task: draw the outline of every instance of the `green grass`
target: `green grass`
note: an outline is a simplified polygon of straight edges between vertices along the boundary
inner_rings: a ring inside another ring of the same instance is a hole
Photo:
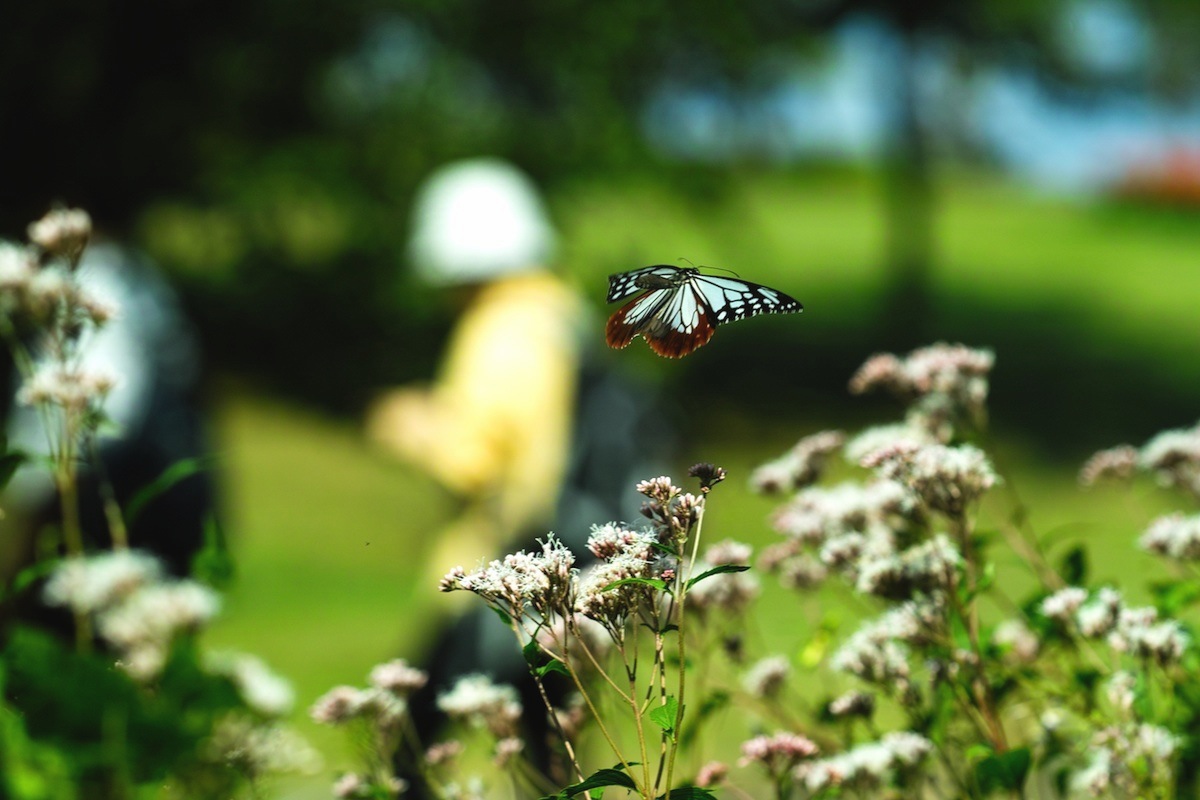
[[[441,608],[435,587],[419,584],[431,539],[450,516],[450,500],[427,479],[370,451],[354,423],[327,419],[235,387],[221,393],[215,429],[223,466],[228,524],[239,574],[209,643],[256,652],[295,683],[298,695],[297,723],[327,757],[325,775],[278,785],[280,797],[327,797],[332,770],[352,767],[351,750],[339,734],[308,723],[304,711],[318,695],[338,683],[362,684],[371,665],[397,655],[415,656]],[[952,176],[941,185],[935,292],[942,306],[933,329],[964,299],[997,308],[1070,308],[1072,330],[1060,332],[1101,353],[1117,346],[1136,353],[1153,369],[1176,369],[1199,356],[1195,303],[1200,294],[1200,220],[1028,197],[1007,184],[971,176]],[[822,316],[848,328],[869,324],[877,302],[883,237],[877,185],[863,175],[820,175],[801,180],[783,175],[742,180],[715,201],[682,198],[668,187],[640,183],[580,186],[555,198],[564,225],[564,262],[583,286],[601,286],[607,273],[685,256],[699,263],[725,266],[800,296],[808,307],[804,321],[820,332]],[[982,525],[1001,530],[1012,516],[1014,490],[1031,511],[1030,523],[1055,556],[1080,540],[1092,547],[1092,580],[1118,582],[1137,599],[1163,567],[1132,544],[1146,522],[1176,499],[1151,488],[1079,490],[1072,463],[1043,461],[1044,445],[994,418],[1004,435],[999,455],[1008,482],[985,502]],[[704,534],[709,541],[730,537],[760,546],[773,540],[767,521],[773,503],[748,493],[744,481],[753,465],[784,451],[797,437],[825,426],[850,426],[862,413],[862,400],[825,406],[820,420],[800,408],[781,418],[749,418],[737,406],[708,409],[675,470],[680,477],[691,459],[723,464],[734,477],[715,494]],[[772,652],[802,653],[815,620],[830,615],[851,619],[858,612],[842,591],[801,601],[766,580],[751,638]],[[1017,596],[1033,586],[1025,569],[999,545],[1000,587]],[[812,684],[819,693],[833,688],[826,676]],[[1117,443],[1103,438],[1088,445],[1096,449]],[[643,366],[662,368],[646,357]]]

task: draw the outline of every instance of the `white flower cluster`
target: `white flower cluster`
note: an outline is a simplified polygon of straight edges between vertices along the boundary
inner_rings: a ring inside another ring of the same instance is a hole
[[[427,685],[428,674],[411,666],[401,658],[375,666],[369,676],[370,686],[364,689],[348,686],[338,686],[321,696],[310,709],[311,718],[320,724],[335,725],[344,724],[356,719],[365,719],[386,727],[399,723],[407,715],[409,695]]]
[[[1087,765],[1072,776],[1069,788],[1078,796],[1155,797],[1172,782],[1172,761],[1179,746],[1179,739],[1164,728],[1146,723],[1129,723],[1106,727],[1093,734],[1089,744]]]
[[[964,562],[957,548],[945,534],[937,534],[932,538],[898,553],[863,558],[859,564],[856,588],[861,593],[896,599],[905,599],[918,592],[929,594],[943,590],[950,590],[956,584],[958,571]]]
[[[980,421],[984,416],[988,391],[988,377],[994,365],[994,355],[990,350],[975,349],[959,344],[939,343],[913,351],[903,359],[889,353],[876,355],[867,360],[850,380],[851,393],[859,394],[883,388],[910,405],[908,417],[910,423],[926,430],[941,441],[948,441],[953,435],[954,425],[961,419]]]
[[[461,566],[453,569],[442,580],[439,587],[444,592],[459,590],[470,591],[513,617],[521,618],[530,608],[544,616],[556,613],[567,606],[572,594],[575,575],[574,556],[571,551],[551,534],[542,545],[541,553],[520,552],[508,555],[468,574]]]
[[[1143,446],[1139,453],[1139,465],[1144,469],[1151,471],[1163,485],[1176,486],[1190,492],[1193,496],[1200,497],[1200,423],[1191,428],[1170,430],[1160,433]]]
[[[914,506],[914,496],[902,485],[888,479],[863,485],[847,482],[830,487],[811,487],[803,490],[776,512],[773,522],[779,532],[808,544],[820,544],[843,533],[868,531],[877,528],[889,528],[895,519],[911,512]]]
[[[779,494],[786,491],[800,489],[815,483],[822,476],[829,456],[844,445],[845,435],[839,431],[826,431],[802,438],[794,447],[781,457],[758,467],[752,474],[750,480],[751,486],[757,491],[764,494]]]
[[[946,609],[943,601],[935,596],[905,601],[877,618],[866,622],[833,654],[830,664],[833,669],[853,675],[876,686],[905,700],[912,690],[912,671],[908,660],[910,644],[923,644],[936,637],[946,624]]]
[[[74,411],[81,412],[98,407],[117,384],[117,377],[107,372],[49,362],[38,366],[33,374],[22,386],[17,395],[18,402],[32,406],[57,406]]]
[[[218,652],[206,655],[206,666],[214,673],[227,675],[238,691],[243,700],[250,709],[267,718],[280,718],[290,713],[294,705],[295,697],[291,683],[271,670],[259,657],[247,654]]]
[[[884,786],[894,773],[911,769],[921,763],[932,750],[933,746],[929,739],[912,732],[902,731],[885,734],[879,741],[860,745],[846,752],[815,761],[801,763],[795,770],[796,778],[811,792],[820,792],[833,787],[861,790],[874,789]]]
[[[1085,463],[1080,473],[1080,482],[1090,485],[1105,477],[1130,479],[1136,467],[1152,473],[1162,485],[1176,487],[1188,492],[1194,497],[1200,498],[1200,423],[1191,428],[1166,430],[1156,435],[1139,450],[1129,445],[1122,445],[1096,453]]]
[[[1179,512],[1157,518],[1138,540],[1139,546],[1149,552],[1182,561],[1193,561],[1200,560],[1200,515],[1185,516]]]
[[[1046,617],[1075,628],[1083,636],[1090,638],[1104,638],[1113,650],[1153,660],[1162,665],[1179,663],[1190,643],[1190,637],[1176,620],[1159,620],[1157,610],[1152,607],[1130,608],[1125,605],[1118,591],[1103,587],[1089,600],[1087,591],[1078,587],[1066,587],[1042,600],[1041,611]]]
[[[927,507],[952,517],[961,517],[969,504],[980,497],[997,483],[999,479],[983,451],[971,445],[947,446],[934,444],[917,447],[906,445],[894,445],[875,451],[864,458],[861,465],[877,469],[883,477],[900,482],[913,491]]]
[[[498,739],[514,737],[523,710],[516,691],[512,686],[495,684],[487,675],[474,674],[461,677],[450,690],[437,698],[437,707],[452,719],[461,720],[475,727],[485,729]]]
[[[209,588],[189,580],[166,580],[153,557],[133,551],[117,551],[90,557],[69,557],[57,568],[43,589],[43,599],[48,605],[69,607],[74,613],[95,615],[98,634],[117,650],[119,666],[136,679],[150,681],[157,677],[164,666],[176,636],[198,630],[216,614],[220,605],[218,596]]]

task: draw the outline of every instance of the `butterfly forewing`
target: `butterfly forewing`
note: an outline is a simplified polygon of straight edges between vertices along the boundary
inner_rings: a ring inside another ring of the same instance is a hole
[[[681,270],[675,267],[667,265],[653,265],[628,272],[609,275],[609,287],[606,302],[614,302],[650,288],[638,282],[657,278],[670,282],[676,279]]]
[[[702,296],[714,314],[716,325],[762,314],[799,312],[803,306],[788,295],[768,287],[740,280],[708,275],[697,275],[691,283]]]

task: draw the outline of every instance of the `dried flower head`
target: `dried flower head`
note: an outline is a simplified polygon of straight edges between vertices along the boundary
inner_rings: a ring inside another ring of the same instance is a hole
[[[425,686],[429,678],[428,673],[410,666],[404,659],[397,659],[378,665],[372,669],[369,678],[370,682],[374,687],[391,693],[401,697],[406,697]]]
[[[696,464],[689,468],[688,475],[698,479],[700,483],[701,492],[706,494],[712,487],[726,479],[727,475],[726,470],[707,462],[702,462]]]

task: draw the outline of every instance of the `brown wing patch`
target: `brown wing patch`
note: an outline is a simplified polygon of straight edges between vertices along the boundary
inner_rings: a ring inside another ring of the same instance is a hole
[[[661,356],[669,358],[682,358],[705,344],[712,338],[715,328],[710,322],[704,310],[701,306],[697,314],[697,323],[694,331],[687,333],[671,328],[661,333],[641,332],[652,350]]]
[[[609,346],[616,349],[622,349],[628,346],[637,334],[636,327],[625,320],[628,311],[639,301],[635,300],[623,306],[614,313],[609,319],[606,326],[606,339]]]

